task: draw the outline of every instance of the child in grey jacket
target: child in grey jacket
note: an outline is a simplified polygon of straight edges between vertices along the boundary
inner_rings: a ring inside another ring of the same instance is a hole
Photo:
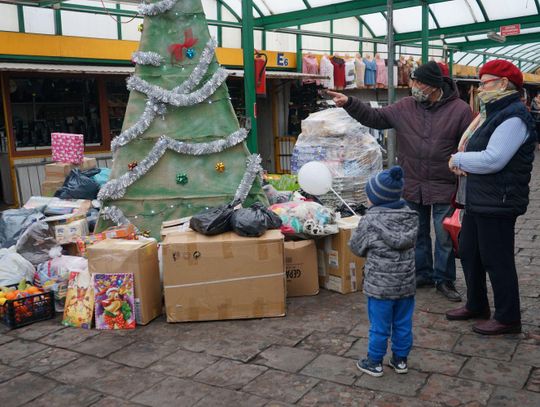
[[[369,209],[361,219],[349,242],[350,250],[358,256],[366,257],[363,290],[367,298],[367,306],[370,324],[367,358],[358,361],[357,366],[361,371],[376,377],[383,376],[382,360],[386,352],[388,340],[391,336],[393,355],[388,364],[398,373],[407,373],[407,358],[412,346],[412,318],[414,307],[414,297],[416,289],[415,276],[415,246],[418,230],[418,214],[409,208],[401,197],[403,189],[403,172],[400,166],[395,166],[389,170],[382,171],[370,179],[366,186]]]

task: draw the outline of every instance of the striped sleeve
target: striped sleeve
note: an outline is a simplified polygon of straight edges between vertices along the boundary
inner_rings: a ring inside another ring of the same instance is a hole
[[[453,165],[466,172],[477,174],[488,174],[497,172],[504,168],[528,137],[528,131],[525,122],[517,116],[506,120],[497,127],[493,133],[485,150],[476,152],[458,152],[452,156],[452,161]]]

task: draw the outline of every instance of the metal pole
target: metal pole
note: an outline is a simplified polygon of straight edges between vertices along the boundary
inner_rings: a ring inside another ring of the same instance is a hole
[[[244,84],[245,106],[247,125],[250,131],[247,141],[248,150],[252,153],[256,153],[258,149],[257,136],[256,103],[255,80],[254,58],[253,13],[252,8],[253,0],[242,0],[242,42],[243,52],[244,74]]]
[[[394,75],[395,55],[394,35],[393,28],[393,0],[387,0],[387,36],[388,58],[387,62],[388,72],[388,104],[394,103],[395,97]],[[390,129],[387,134],[388,167],[390,167],[394,165],[396,161],[396,135],[394,129]]]
[[[429,32],[429,6],[427,0],[422,0],[422,33],[421,38],[422,36],[422,64],[428,63],[429,54],[428,56],[429,50],[429,40],[428,36]]]
[[[300,34],[296,34],[296,58],[297,72],[302,72],[302,62],[303,64],[302,57],[302,35]],[[300,29],[300,26],[298,26],[298,29]]]
[[[449,75],[451,79],[453,77],[453,73],[454,55],[454,51],[455,50],[451,49],[449,51]]]

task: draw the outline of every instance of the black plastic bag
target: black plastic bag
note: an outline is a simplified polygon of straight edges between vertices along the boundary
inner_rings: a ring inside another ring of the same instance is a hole
[[[261,203],[258,202],[253,204],[250,208],[242,208],[235,211],[232,216],[231,221],[231,225],[234,232],[241,236],[250,237],[258,237],[264,234],[269,229],[276,229],[280,227],[282,223],[280,217],[271,211],[270,211]]]
[[[97,168],[84,171],[77,169],[72,169],[66,178],[62,187],[56,191],[55,196],[62,199],[83,199],[92,200],[96,199],[100,188],[99,183],[95,181],[92,177],[101,171]]]
[[[0,248],[8,248],[16,244],[19,238],[30,225],[34,222],[44,218],[45,217],[40,209],[31,209],[21,208],[19,209],[10,209],[0,212]]]
[[[234,201],[229,204],[218,206],[201,212],[193,216],[190,221],[190,228],[204,235],[217,235],[232,230],[231,227],[230,221],[234,211],[234,207],[240,202]]]

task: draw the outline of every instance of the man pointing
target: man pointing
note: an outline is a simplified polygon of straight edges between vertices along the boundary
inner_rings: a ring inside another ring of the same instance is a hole
[[[433,286],[450,301],[461,301],[461,297],[455,288],[456,271],[454,254],[450,235],[443,229],[442,221],[451,211],[451,199],[456,187],[456,176],[450,172],[447,164],[451,154],[455,153],[461,136],[472,120],[471,110],[465,102],[460,99],[456,85],[450,78],[443,77],[437,62],[431,61],[416,69],[411,76],[412,96],[403,98],[394,104],[381,108],[373,108],[354,97],[331,91],[326,92],[333,98],[336,105],[345,109],[349,115],[364,125],[372,128],[383,129],[394,128],[396,132],[398,164],[404,169],[405,184],[403,195],[409,206],[419,213],[419,231],[415,252],[417,287]],[[435,247],[434,256],[430,231],[432,217],[435,234]]]

